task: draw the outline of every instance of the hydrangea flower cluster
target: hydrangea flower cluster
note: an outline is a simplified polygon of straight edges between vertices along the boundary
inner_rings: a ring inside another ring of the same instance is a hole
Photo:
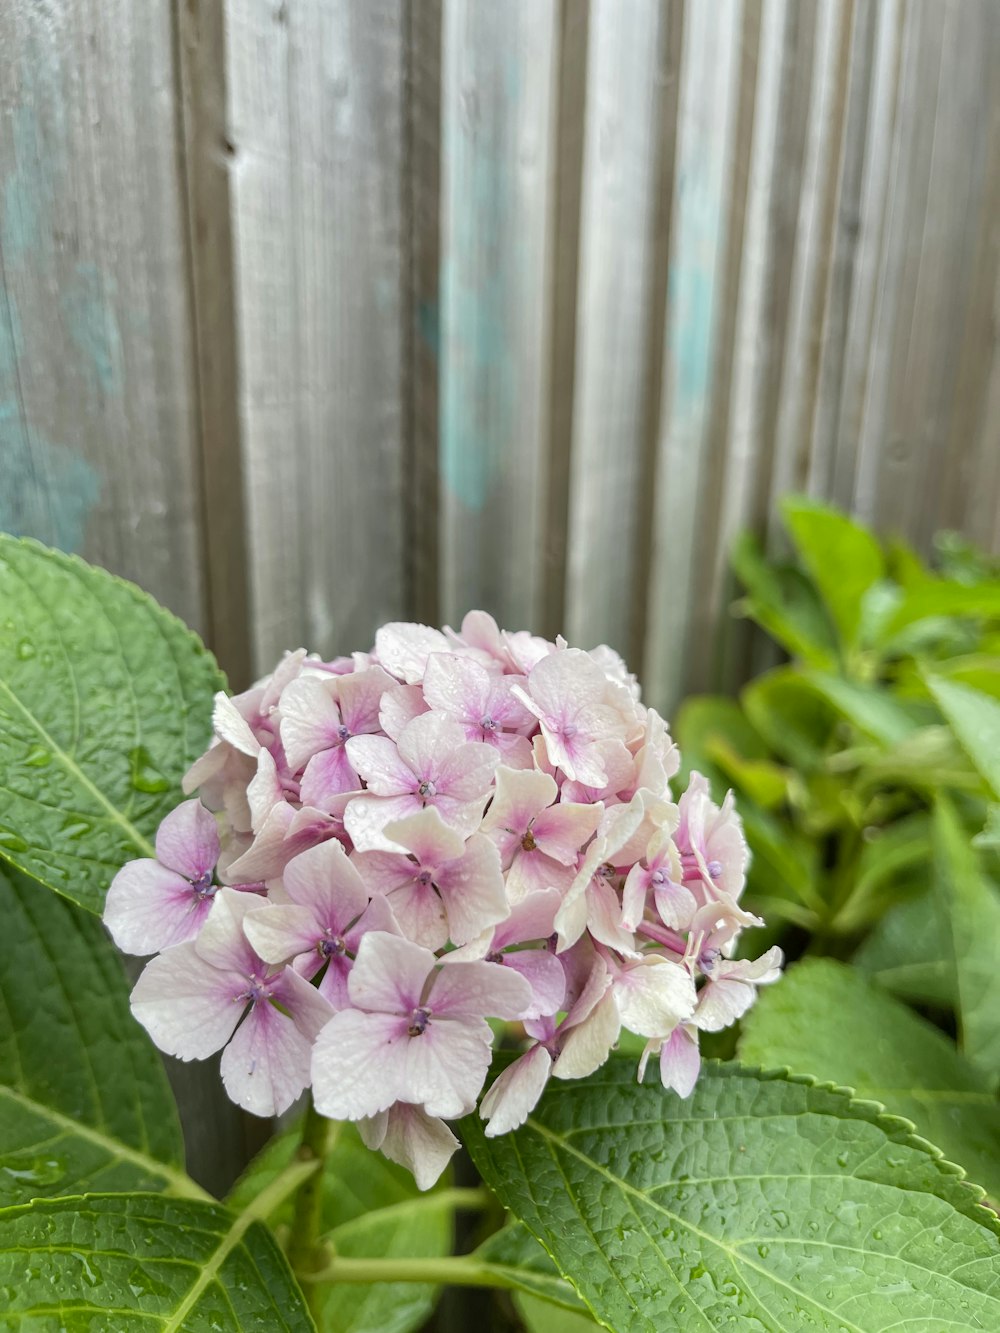
[[[151,958],[132,992],[132,1010],[162,1050],[186,1060],[222,1052],[221,1075],[231,1099],[259,1116],[281,1113],[309,1086],[321,1114],[358,1122],[367,1143],[410,1168],[423,1189],[435,1182],[458,1143],[445,1122],[473,1111],[489,1072],[495,1019],[520,1023],[526,1048],[492,1084],[479,1106],[491,1136],[523,1124],[550,1078],[579,1078],[601,1066],[624,1028],[646,1040],[639,1073],[655,1055],[664,1086],[688,1097],[699,1072],[698,1032],[724,1029],[751,1007],[758,986],[777,979],[782,959],[776,948],[754,961],[733,959],[739,932],[761,922],[739,905],[749,853],[730,796],[719,808],[698,773],[675,804],[669,787],[680,760],[662,717],[641,703],[636,682],[618,655],[604,646],[589,652],[499,628],[488,614],[471,611],[459,632],[397,622],[379,629],[373,651],[327,662],[297,650],[245,694],[215,699],[213,742],[184,778],[187,799],[162,821],[152,857],[124,865],[109,889],[104,919],[119,948]]]

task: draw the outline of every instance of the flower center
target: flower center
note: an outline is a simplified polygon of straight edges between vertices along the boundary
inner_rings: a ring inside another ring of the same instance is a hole
[[[324,958],[328,959],[332,956],[343,956],[346,952],[346,942],[342,936],[338,935],[333,937],[325,937],[318,942],[317,949],[318,953]]]
[[[532,832],[529,828],[524,834],[521,840],[521,847],[523,851],[530,852],[536,849],[537,845]]]
[[[423,1034],[429,1022],[431,1014],[431,1009],[421,1006],[413,1009],[411,1013],[411,1020],[406,1033],[411,1037],[417,1037]]]
[[[485,955],[485,961],[496,964],[503,964],[503,956],[500,951],[492,950]]]
[[[344,742],[349,738],[351,734],[348,727],[342,723],[337,730],[337,734],[340,741]]]
[[[708,861],[706,868],[711,879],[718,879],[721,875],[723,871],[723,865],[717,860]]]
[[[615,867],[607,862],[599,866],[595,874],[604,879],[609,880],[615,876]]]
[[[483,730],[492,732],[498,730],[498,724],[492,717],[487,715],[482,718],[481,717],[480,726]]]
[[[429,887],[432,883],[432,873],[428,870],[422,870],[416,877],[415,882],[422,887]]]
[[[658,887],[668,882],[667,879],[662,870],[658,869],[650,875],[650,882],[654,885]]]
[[[435,785],[432,780],[424,780],[419,784],[418,791],[418,795],[423,798],[434,797],[437,793]]]
[[[208,869],[197,880],[191,881],[193,890],[196,896],[201,900],[211,897],[216,893],[216,887],[212,882],[212,872]]]

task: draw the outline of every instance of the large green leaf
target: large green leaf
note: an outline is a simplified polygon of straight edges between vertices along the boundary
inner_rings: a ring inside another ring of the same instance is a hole
[[[950,803],[941,798],[936,804],[933,824],[937,883],[950,929],[945,936],[951,947],[955,970],[960,1044],[967,1056],[995,1078],[1000,1075],[1000,898],[994,886],[983,876],[968,832],[964,829]]]
[[[854,955],[854,964],[885,989],[904,999],[950,1008],[956,1003],[955,961],[948,940],[949,927],[945,909],[937,893],[929,891],[915,899],[898,903],[887,911]]]
[[[939,707],[975,766],[989,785],[995,798],[1000,799],[1000,701],[958,682],[930,677],[928,685]]]
[[[590,1318],[587,1309],[572,1287],[561,1275],[550,1257],[523,1223],[513,1220],[488,1238],[475,1252],[475,1257],[505,1279],[512,1286],[533,1297],[544,1300],[550,1311],[553,1305]]]
[[[898,744],[917,730],[920,724],[915,709],[908,708],[882,688],[860,684],[842,677],[826,673],[812,671],[802,675],[802,680],[848,721],[864,733],[886,747]]]
[[[275,1241],[253,1208],[236,1217],[217,1205],[136,1193],[50,1200],[0,1211],[0,1329],[42,1333],[308,1333],[315,1329],[297,1285]]]
[[[558,1307],[538,1297],[522,1292],[514,1292],[513,1302],[528,1333],[593,1333],[598,1326],[582,1306],[580,1311],[572,1311]]]
[[[465,1140],[488,1184],[539,1239],[600,1321],[619,1333],[660,1333],[664,1329],[825,1330],[872,1333],[909,1321],[909,1328],[1000,1327],[1000,1229],[969,1186],[900,1120],[828,1086],[728,1065],[707,1065],[691,1098],[684,1102],[651,1080],[637,1085],[633,1061],[614,1059],[587,1080],[551,1087],[526,1125],[509,1135],[487,1140],[477,1116],[461,1122]]]
[[[886,627],[887,636],[895,635],[911,624],[932,617],[1000,618],[1000,584],[992,582],[975,585],[965,585],[945,580],[929,578],[910,587]]]
[[[782,504],[782,514],[804,564],[820,592],[845,647],[850,648],[857,644],[862,617],[864,594],[884,576],[885,566],[881,549],[873,534],[840,512],[804,497],[787,497]]]
[[[174,1104],[159,1057],[130,1014],[125,976],[114,950],[97,921],[68,903],[44,892],[17,872],[0,876],[0,917],[3,921],[5,964],[0,971],[0,1206],[34,1197],[90,1191],[161,1190],[199,1195],[202,1191],[182,1173],[183,1146]]]
[[[177,801],[181,774],[209,740],[212,695],[225,684],[216,664],[196,636],[139,589],[76,558],[0,534],[0,856],[72,900],[99,914],[109,881],[126,859],[152,854],[150,840],[161,819]]]
[[[890,1112],[912,1119],[918,1131],[958,1164],[995,1199],[1000,1201],[1000,1106],[985,1075],[962,1056],[946,1036],[902,1004],[882,992],[853,968],[828,960],[806,960],[790,968],[780,985],[766,989],[745,1019],[739,1045],[740,1057],[752,1063],[781,1066],[850,1087],[862,1096],[882,1102]]]
[[[364,1146],[354,1126],[338,1122],[333,1128],[323,1187],[322,1222],[324,1238],[330,1241],[336,1254],[346,1257],[408,1258],[439,1258],[452,1251],[454,1196],[444,1179],[433,1191],[419,1193],[410,1174]],[[431,1314],[438,1291],[431,1284],[403,1283],[331,1284],[323,1288],[324,1333],[406,1333],[421,1326]],[[300,1137],[295,1129],[272,1140],[237,1182],[227,1202],[236,1209],[249,1205],[293,1158]],[[291,1205],[286,1203],[267,1215],[276,1227],[291,1220]]]

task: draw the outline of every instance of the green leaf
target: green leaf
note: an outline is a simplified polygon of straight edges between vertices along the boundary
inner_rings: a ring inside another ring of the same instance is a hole
[[[540,1298],[518,1292],[513,1294],[513,1302],[528,1333],[593,1333],[598,1326],[582,1306],[579,1313],[556,1307]]]
[[[955,963],[948,941],[949,926],[945,909],[937,893],[928,891],[916,899],[899,903],[887,911],[854,955],[853,963],[880,986],[903,999],[950,1008],[956,1003]]]
[[[353,1125],[338,1122],[332,1129],[333,1141],[328,1154],[324,1181],[322,1222],[323,1234],[341,1257],[437,1258],[451,1253],[455,1197],[445,1178],[432,1190],[421,1194],[409,1173],[366,1147]],[[324,1284],[323,1333],[407,1333],[424,1325],[436,1302],[438,1289],[427,1283]],[[247,1206],[293,1160],[300,1134],[294,1129],[270,1141],[236,1184],[226,1203],[236,1209]],[[291,1220],[291,1204],[286,1202],[266,1216],[274,1227]]]
[[[310,1333],[314,1328],[300,1291],[276,1242],[252,1209],[236,1218],[218,1205],[137,1194],[48,1200],[0,1211],[0,1293],[5,1317],[0,1326],[43,1333],[215,1333]]]
[[[837,646],[831,624],[812,584],[797,567],[770,560],[764,554],[756,538],[745,532],[734,543],[731,560],[734,570],[750,594],[736,607],[756,622],[793,656],[812,666],[823,669],[834,667],[837,660]]]
[[[791,667],[778,667],[758,677],[747,685],[741,693],[741,701],[750,721],[776,755],[804,772],[810,772],[823,764],[836,718],[832,709],[809,684],[800,671]]]
[[[525,1126],[511,1134],[487,1140],[478,1116],[460,1122],[465,1141],[487,1183],[536,1236],[600,1321],[619,1333],[726,1327],[782,1333],[805,1328],[871,1333],[906,1320],[929,1331],[957,1321],[964,1327],[1000,1328],[1000,1228],[969,1185],[902,1121],[830,1087],[728,1065],[707,1065],[691,1098],[684,1102],[652,1081],[637,1085],[633,1062],[614,1058],[590,1078],[550,1088]]]
[[[969,757],[991,789],[995,798],[1000,799],[1000,701],[960,683],[929,676],[928,685],[937,703]]]
[[[835,929],[844,933],[852,933],[881,918],[888,907],[917,881],[927,885],[927,869],[930,856],[930,827],[927,815],[921,811],[899,820],[882,829],[872,829],[851,867],[852,882],[850,895],[839,910],[833,924]]]
[[[857,645],[863,610],[863,594],[885,576],[885,565],[881,549],[873,534],[843,514],[821,503],[802,497],[787,497],[781,504],[782,515],[805,566],[820,592],[845,647],[849,649]]]
[[[553,1304],[590,1319],[587,1309],[570,1284],[562,1277],[550,1257],[523,1223],[513,1220],[492,1235],[474,1252],[477,1259],[487,1264],[523,1292],[544,1301],[551,1312]]]
[[[212,695],[225,684],[214,660],[193,633],[136,587],[70,556],[0,534],[0,779],[4,804],[0,816],[0,855],[42,883],[98,914],[110,879],[127,859],[152,854],[150,840],[160,820],[178,800],[180,777],[209,740]]]
[[[158,1190],[202,1196],[202,1191],[182,1173],[183,1147],[177,1116],[160,1058],[129,1012],[127,984],[118,957],[97,921],[63,900],[44,893],[16,871],[8,877],[0,872],[0,917],[4,922],[6,963],[0,977],[0,1206],[46,1195],[101,1191]]]
[[[996,964],[1000,953],[1000,896],[980,871],[976,853],[951,804],[942,798],[936,805],[934,815],[934,845],[937,880],[950,929],[945,938],[950,939],[956,979],[960,1044],[967,1057],[996,1078],[1000,1073],[1000,967]]]
[[[986,1077],[961,1055],[942,1032],[878,989],[854,969],[830,960],[806,960],[790,967],[780,985],[764,990],[744,1021],[739,1046],[740,1057],[750,1062],[784,1067],[852,1088],[861,1096],[882,1102],[889,1111],[913,1121],[918,1132],[942,1149],[946,1157],[957,1163],[996,1200],[1000,1200],[1000,1106]]]
[[[920,720],[913,710],[906,707],[884,689],[860,684],[841,677],[819,672],[803,673],[802,680],[854,726],[886,747],[898,744],[920,728]]]
[[[910,588],[886,627],[887,638],[895,635],[908,626],[925,619],[941,616],[947,617],[1000,618],[1000,583],[993,582],[976,585],[964,585],[944,580],[928,578]]]

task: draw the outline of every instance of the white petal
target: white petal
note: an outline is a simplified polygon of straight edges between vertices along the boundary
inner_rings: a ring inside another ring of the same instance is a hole
[[[115,943],[123,952],[146,956],[193,938],[199,931],[208,913],[211,900],[198,898],[188,881],[150,858],[127,862],[116,874],[106,896],[103,920]]]
[[[383,626],[377,631],[375,643],[375,655],[380,665],[392,675],[410,684],[419,683],[422,679],[427,658],[430,653],[449,652],[448,641],[440,631],[418,623],[392,622]]]
[[[407,1039],[405,1021],[393,1015],[369,1013],[348,1009],[336,1013],[316,1039],[312,1056],[312,1086],[316,1110],[329,1118],[356,1120],[388,1109],[399,1097],[400,1077],[403,1072]]]
[[[261,747],[248,723],[233,701],[222,691],[215,695],[213,713],[213,728],[217,736],[251,758],[256,757]]]
[[[474,1107],[489,1068],[492,1052],[492,1031],[484,1020],[435,1019],[433,1015],[424,1032],[419,1036],[407,1039],[405,1068],[400,1085],[400,1099],[423,1106],[429,1115],[453,1118],[466,1114]]]
[[[183,1060],[203,1059],[220,1049],[230,1037],[245,1007],[236,1001],[242,979],[216,969],[199,957],[193,943],[181,943],[149,962],[132,990],[131,1005],[133,1013],[160,1049]]]
[[[322,933],[311,911],[307,908],[295,905],[268,904],[260,906],[246,915],[243,926],[247,939],[260,958],[271,964],[279,964],[315,949]]]
[[[362,1009],[396,1015],[407,1015],[420,1004],[425,983],[436,962],[433,953],[403,938],[384,932],[371,931],[361,940],[348,984],[352,1003]]]
[[[440,1118],[427,1115],[421,1107],[398,1102],[387,1114],[387,1122],[379,1146],[386,1157],[411,1171],[418,1189],[428,1190],[437,1182],[459,1145],[459,1141]]]
[[[570,1031],[562,1043],[561,1050],[552,1070],[555,1077],[562,1079],[585,1077],[603,1065],[619,1035],[621,1023],[614,997],[609,992],[595,1007],[584,1021]]]
[[[443,965],[436,976],[427,1002],[433,1013],[464,1018],[496,1017],[511,1020],[523,1017],[532,1004],[531,985],[517,971],[496,963],[481,961],[449,963],[446,954],[442,960]]]
[[[495,1081],[482,1100],[479,1114],[489,1122],[484,1132],[487,1137],[494,1137],[512,1131],[524,1123],[539,1100],[548,1080],[552,1067],[551,1057],[544,1046],[536,1045],[507,1068]]]
[[[634,1033],[649,1038],[667,1037],[680,1022],[692,1018],[697,998],[694,983],[686,968],[664,959],[651,958],[625,970],[615,979],[613,991],[624,1026]]]
[[[278,1115],[288,1109],[309,1083],[311,1044],[290,1019],[265,1001],[259,1001],[251,1010],[224,1051],[220,1065],[223,1083],[229,1096],[237,1105],[257,1116]]]

